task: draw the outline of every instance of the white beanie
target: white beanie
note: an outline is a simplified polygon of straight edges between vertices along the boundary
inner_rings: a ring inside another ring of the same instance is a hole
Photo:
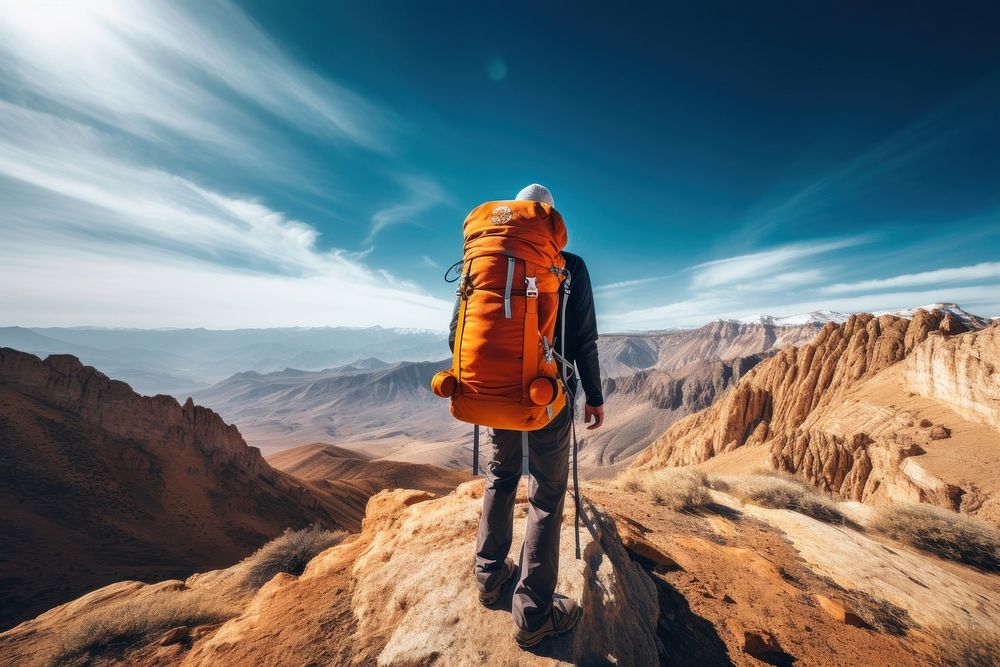
[[[554,207],[554,201],[551,192],[545,187],[536,183],[534,183],[522,189],[516,196],[515,200],[527,200],[545,203]]]

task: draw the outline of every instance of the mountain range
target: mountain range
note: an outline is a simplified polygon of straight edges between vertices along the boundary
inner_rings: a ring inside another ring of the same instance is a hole
[[[754,368],[730,392],[706,410],[679,421],[636,458],[634,465],[643,468],[695,465],[717,472],[748,472],[759,466],[790,472],[827,491],[852,500],[874,502],[882,498],[899,501],[926,502],[1000,522],[1000,403],[993,360],[1000,358],[1000,323],[973,332],[950,312],[917,310],[910,320],[891,315],[854,314],[844,324],[827,324],[814,340],[798,348],[786,348]]]
[[[164,396],[143,397],[68,356],[46,358],[0,348],[0,439],[6,506],[19,508],[4,545],[7,593],[37,611],[70,597],[71,585],[53,595],[51,575],[117,575],[88,585],[103,586],[0,633],[0,661],[11,664],[511,664],[844,664],[989,665],[995,659],[1000,631],[1000,396],[997,392],[1000,327],[937,308],[907,315],[861,313],[823,324],[713,323],[700,332],[658,332],[641,341],[609,340],[632,372],[607,378],[604,390],[626,422],[687,412],[643,450],[601,463],[621,474],[583,483],[583,559],[573,559],[573,512],[563,516],[558,590],[580,601],[586,612],[577,630],[526,653],[510,643],[509,589],[496,610],[479,607],[468,571],[483,483],[435,466],[383,460],[384,445],[343,447],[321,441],[273,452],[265,459],[213,411]],[[263,402],[275,420],[290,419],[279,406],[301,402],[338,417],[361,410],[376,430],[390,424],[393,411],[425,406],[426,376],[446,362],[385,364],[370,361],[320,372],[241,373],[212,389],[236,409]],[[282,523],[348,529],[350,534],[312,546],[307,531],[282,535],[255,556],[235,562]],[[261,585],[245,585],[267,554],[295,554],[269,565]],[[217,566],[198,551],[208,539],[229,561]],[[526,492],[519,492],[516,518],[527,512]],[[329,421],[344,434],[357,423]]]
[[[329,442],[373,456],[464,469],[471,465],[471,427],[451,418],[446,402],[429,392],[429,376],[450,364],[447,358],[437,362],[387,364],[372,360],[315,372],[288,369],[271,373],[241,372],[193,396],[239,426],[249,441],[269,453],[310,442]],[[753,323],[721,319],[695,329],[604,335],[598,342],[609,422],[600,431],[582,433],[580,459],[585,476],[607,476],[620,469],[676,421],[710,405],[755,365],[780,349],[802,345],[813,339],[826,323],[849,319],[829,314],[797,325],[774,318]],[[982,328],[988,321],[968,313],[951,303],[936,310],[969,328]]]
[[[236,373],[247,371],[270,372],[291,367],[304,370],[321,370],[377,356],[387,362],[432,360],[447,354],[446,332],[416,329],[330,327],[217,330],[197,329],[113,329],[93,327],[47,328],[1,327],[0,345],[44,356],[52,354],[71,354],[109,375],[127,382],[140,394],[173,394],[181,400],[195,390],[209,386]]]
[[[124,382],[113,380],[69,355],[54,355],[44,359],[8,348],[0,348],[0,504],[4,507],[0,537],[0,626],[7,626],[83,592],[116,580],[168,578],[232,563],[286,529],[314,524],[357,531],[367,498],[383,488],[402,485],[439,491],[456,486],[465,477],[429,465],[381,464],[345,454],[346,467],[313,470],[302,478],[283,470],[266,462],[257,448],[247,446],[238,429],[189,399],[183,405],[170,396],[140,397]]]

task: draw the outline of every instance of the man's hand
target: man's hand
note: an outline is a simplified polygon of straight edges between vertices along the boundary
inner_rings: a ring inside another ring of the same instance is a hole
[[[603,405],[595,407],[586,403],[584,415],[585,416],[584,423],[586,424],[590,423],[592,416],[594,420],[594,423],[586,428],[588,430],[593,430],[599,428],[603,423],[605,418]]]

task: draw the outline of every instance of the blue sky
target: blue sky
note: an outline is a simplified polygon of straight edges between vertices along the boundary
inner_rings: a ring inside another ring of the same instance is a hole
[[[536,3],[459,3],[115,2],[0,2],[0,325],[201,326],[205,327],[371,325],[445,328],[453,294],[440,275],[460,254],[460,226],[466,212],[480,201],[507,198],[532,180],[549,185],[570,229],[570,249],[586,257],[595,286],[603,331],[696,325],[717,317],[902,308],[947,299],[985,316],[1000,316],[1000,39],[1000,9],[993,3],[878,3],[734,3],[622,8],[583,3],[574,10]]]

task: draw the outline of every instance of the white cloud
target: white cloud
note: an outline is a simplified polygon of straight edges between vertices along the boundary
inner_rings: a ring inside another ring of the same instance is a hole
[[[158,1],[102,0],[71,2],[0,0],[0,50],[5,62],[0,74],[2,88],[21,91],[146,139],[162,143],[169,137],[189,139],[208,147],[255,149],[265,126],[253,115],[261,109],[291,126],[327,140],[346,140],[378,151],[387,149],[386,131],[395,123],[385,112],[352,91],[320,77],[299,65],[237,8],[226,2],[184,4]]]
[[[670,276],[655,276],[644,278],[620,281],[605,284],[594,287],[595,292],[613,292],[625,290],[659,281],[667,278]]]
[[[804,260],[845,248],[868,242],[870,237],[860,236],[851,238],[832,240],[820,240],[794,243],[755,253],[706,262],[689,268],[693,275],[691,286],[695,289],[710,288],[742,283],[763,278],[772,278],[775,274],[789,269]]]
[[[0,194],[6,206],[0,221],[0,295],[4,324],[97,324],[131,326],[246,326],[326,324],[424,326],[436,316],[446,322],[450,306],[383,271],[368,268],[348,252],[319,250],[316,229],[251,198],[218,193],[174,174],[137,165],[117,153],[118,144],[98,131],[73,122],[0,102]]]
[[[847,283],[838,283],[819,288],[818,293],[827,295],[840,294],[925,285],[944,284],[975,281],[1000,278],[1000,263],[994,262],[983,262],[975,265],[926,271],[909,274],[905,274],[883,279],[876,279]]]
[[[181,156],[212,174],[256,168],[269,182],[296,174],[296,189],[330,193],[329,175],[324,175],[323,189],[311,183],[295,147],[281,133],[292,127],[329,145],[346,144],[377,152],[391,151],[395,117],[362,97],[298,64],[234,5],[224,1],[189,3],[119,0],[80,2],[0,0],[0,240],[0,316],[5,324],[160,326],[396,325],[425,327],[429,321],[446,322],[451,305],[364,261],[370,250],[320,249],[317,229],[276,209],[256,195],[225,192],[186,167],[182,177],[158,158]],[[414,176],[399,176],[419,196],[406,204],[422,211],[432,186]],[[398,221],[404,213],[384,213],[385,225]]]
[[[749,304],[738,296],[719,292],[687,299],[665,305],[611,314],[602,320],[602,330],[620,330],[642,328],[664,328],[674,326],[699,326],[711,320],[723,318],[743,318],[763,314],[778,316],[789,316],[820,310],[829,310],[849,313],[908,308],[930,303],[956,302],[970,312],[987,316],[1000,311],[1000,283],[961,287],[930,287],[920,290],[791,301],[779,294],[767,295]]]
[[[61,245],[45,251],[37,246],[18,246],[0,256],[0,284],[6,286],[0,295],[0,325],[48,326],[89,325],[133,327],[197,327],[220,328],[347,325],[354,326],[446,327],[451,305],[426,295],[397,288],[361,266],[331,265],[327,271],[306,277],[242,273],[145,248],[120,248],[121,254],[110,261],[107,252]]]
[[[410,175],[401,175],[396,178],[403,186],[406,191],[405,201],[381,209],[372,215],[369,232],[365,240],[365,244],[373,242],[378,233],[390,226],[401,224],[417,224],[417,217],[439,204],[446,202],[447,198],[442,188],[432,179]]]

